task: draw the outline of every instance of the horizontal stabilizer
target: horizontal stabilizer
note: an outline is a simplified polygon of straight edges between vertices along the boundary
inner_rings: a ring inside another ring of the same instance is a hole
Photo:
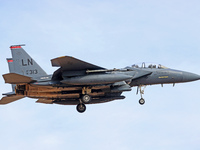
[[[13,102],[22,98],[24,98],[24,96],[19,96],[13,95],[15,96],[11,96],[3,97],[0,101],[0,105],[7,104]]]
[[[26,76],[14,73],[7,73],[9,74],[4,74],[3,77],[5,81],[5,83],[15,84],[24,83],[29,83],[35,81],[31,79],[33,78]]]

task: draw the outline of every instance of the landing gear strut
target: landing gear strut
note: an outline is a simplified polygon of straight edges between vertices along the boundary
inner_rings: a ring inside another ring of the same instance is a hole
[[[137,95],[139,90],[140,92],[141,99],[139,100],[139,104],[142,105],[146,102],[145,101],[143,97],[141,96],[144,94],[144,90],[146,87],[145,85],[143,89],[142,90],[142,86],[138,86],[137,91]]]

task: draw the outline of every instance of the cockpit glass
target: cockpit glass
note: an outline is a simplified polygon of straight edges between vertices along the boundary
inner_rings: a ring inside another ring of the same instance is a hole
[[[134,64],[131,66],[129,67],[136,68],[155,68],[162,69],[166,69],[168,68],[160,64],[154,63],[143,63],[145,62],[141,63]]]

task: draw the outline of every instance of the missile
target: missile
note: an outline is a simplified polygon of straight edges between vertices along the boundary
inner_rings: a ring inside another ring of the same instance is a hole
[[[120,74],[116,73],[107,73],[103,74],[93,74],[81,76],[75,77],[64,77],[64,80],[60,81],[63,83],[71,85],[92,85],[103,84],[107,84],[123,81],[128,80],[132,78],[132,76],[124,74],[118,73]]]

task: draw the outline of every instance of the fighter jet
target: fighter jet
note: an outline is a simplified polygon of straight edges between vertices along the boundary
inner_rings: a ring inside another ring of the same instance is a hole
[[[45,71],[36,63],[34,59],[27,54],[22,47],[23,45],[14,45],[10,46],[12,58],[7,58],[10,73],[2,75],[6,83],[12,84],[12,92],[4,93],[5,97],[0,100],[0,104],[7,104],[26,97],[37,99],[37,103],[70,105],[76,105],[77,112],[83,113],[86,109],[86,104],[94,104],[107,102],[126,98],[121,94],[127,91],[131,91],[132,87],[137,86],[137,93],[140,92],[141,98],[139,102],[142,106],[145,102],[143,97],[144,89],[147,85],[162,84],[171,84],[194,81],[200,79],[199,75],[183,71],[171,69],[159,64],[159,65],[142,63],[141,65],[136,64],[131,66],[119,69],[107,69],[78,59],[70,56],[65,56],[52,59],[51,62],[53,67],[60,67],[51,75],[47,75]]]

